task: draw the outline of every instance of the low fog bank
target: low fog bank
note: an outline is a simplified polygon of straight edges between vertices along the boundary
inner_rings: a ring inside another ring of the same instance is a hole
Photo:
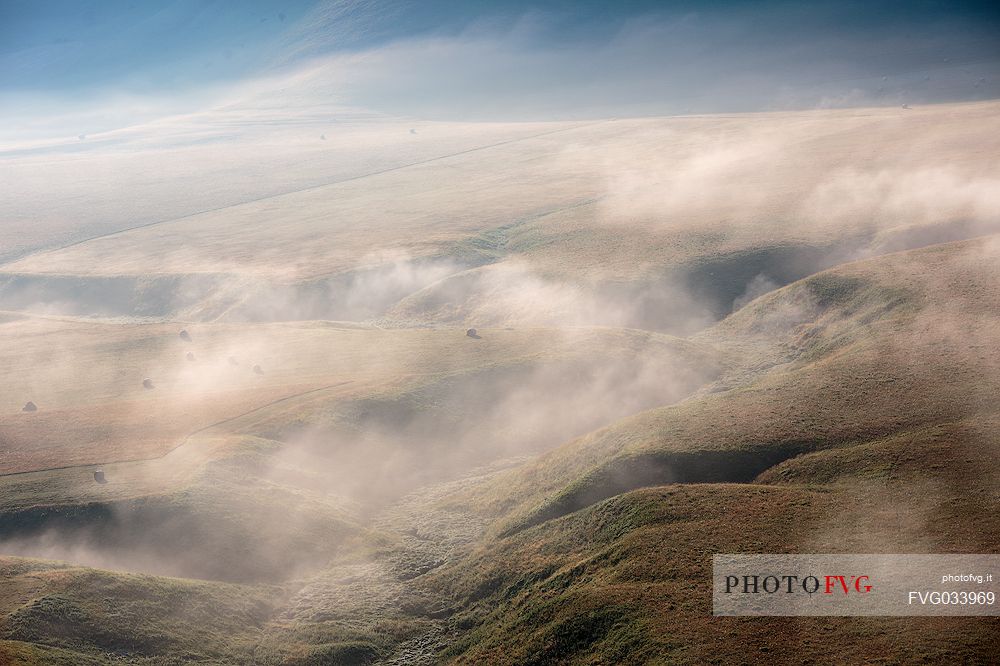
[[[275,443],[266,454],[215,467],[176,498],[111,505],[99,502],[68,510],[41,508],[5,516],[1,552],[73,561],[103,567],[225,580],[284,580],[320,568],[344,548],[356,547],[362,527],[407,493],[436,483],[463,478],[495,463],[543,452],[634,413],[681,400],[720,375],[713,351],[649,333],[607,331],[605,339],[566,329],[557,345],[548,337],[536,360],[511,364],[496,360],[460,370],[447,367],[419,378],[400,365],[392,373],[408,380],[363,399],[291,401],[231,423],[226,429]],[[985,241],[938,248],[844,267],[846,279],[823,278],[800,288],[816,295],[792,312],[779,307],[788,295],[765,302],[774,312],[746,314],[762,323],[771,345],[797,346],[822,358],[823,349],[843,350],[882,334],[876,353],[858,356],[867,363],[876,363],[875,386],[892,385],[909,396],[905,405],[844,421],[820,408],[822,428],[872,428],[881,438],[902,426],[927,426],[930,418],[976,418],[997,411],[990,398],[998,367],[984,355],[997,332],[992,274],[996,272],[996,242]],[[782,442],[779,453],[748,450],[687,458],[657,455],[630,459],[631,467],[610,467],[608,479],[592,475],[576,495],[568,495],[552,509],[557,516],[607,495],[650,484],[709,481],[752,482],[758,472],[796,456],[815,453],[816,441]],[[473,339],[456,330],[450,343],[474,350],[491,344],[499,332],[488,328]],[[623,442],[654,443],[661,435],[623,432]],[[580,352],[573,358],[545,358],[543,350],[559,347]],[[977,445],[995,445],[987,438],[962,441],[962,450],[974,457]],[[849,379],[862,398],[873,388],[868,379]],[[844,394],[832,392],[823,403],[849,404]],[[248,331],[239,349],[245,357],[254,334]],[[747,332],[729,332],[722,340],[747,340]],[[494,497],[506,507],[517,505],[517,497]],[[239,552],[239,567],[222,566]],[[385,356],[387,350],[372,348],[370,358]],[[815,395],[803,395],[805,415]],[[805,337],[803,324],[820,329]],[[984,467],[980,475],[993,478],[994,472]],[[936,510],[944,500],[925,503]],[[925,393],[934,384],[938,395]]]
[[[299,325],[194,325],[180,337],[175,324],[122,325],[28,318],[18,354],[28,366],[7,389],[37,399],[40,411],[5,415],[3,444],[20,447],[20,437],[56,468],[67,463],[57,457],[88,455],[109,465],[81,465],[49,476],[44,472],[4,479],[0,491],[7,499],[0,521],[0,552],[122,570],[231,581],[282,581],[322,567],[334,557],[385,536],[363,535],[373,517],[408,493],[428,485],[467,477],[478,469],[536,454],[628,414],[684,399],[716,377],[719,370],[714,350],[652,333],[598,329],[483,330],[471,337],[462,330],[383,331],[318,323]],[[154,438],[172,453],[143,463],[113,463],[114,459],[133,459]],[[44,360],[44,376],[31,363]],[[106,476],[91,478],[98,466]]]
[[[1000,179],[992,156],[1000,131],[995,102],[949,106],[611,121],[587,124],[417,124],[369,120],[287,144],[268,134],[224,141],[212,157],[239,156],[233,177],[271,176],[240,161],[257,154],[280,156],[279,181],[314,181],[316,167],[363,175],[281,196],[264,193],[248,203],[121,234],[109,235],[7,264],[0,276],[0,308],[57,314],[243,321],[248,322],[317,319],[446,326],[597,325],[635,327],[689,335],[769,290],[846,261],[991,233],[1000,228]],[[41,162],[13,160],[11,174],[24,196],[10,213],[32,219],[68,215],[49,206],[100,200],[106,214],[128,218],[160,204],[80,191],[69,176],[93,169],[103,188],[147,151],[170,166],[161,183],[165,197],[192,187],[192,174],[178,168],[184,157],[205,157],[189,148],[145,147],[139,139],[133,150],[96,154],[60,167],[63,180],[50,192]],[[436,156],[401,168],[390,149],[397,142],[411,154]],[[212,121],[196,117],[188,123],[215,137]],[[155,128],[143,128],[136,137],[156,136]]]
[[[271,487],[253,475],[252,470],[237,468],[194,484],[190,491],[177,495],[116,502],[102,502],[65,506],[42,506],[0,513],[0,550],[2,554],[64,561],[97,568],[188,578],[250,583],[283,581],[321,567],[352,544],[360,531],[331,500],[290,488]],[[267,502],[252,495],[264,492]]]
[[[0,274],[0,309],[15,312],[83,317],[254,323],[315,320],[353,322],[386,326],[512,327],[539,326],[603,326],[641,329],[685,336],[704,330],[758,297],[830,267],[875,256],[986,235],[1000,228],[983,215],[966,219],[906,225],[852,234],[827,244],[787,243],[712,253],[677,266],[661,268],[637,279],[596,279],[551,275],[519,257],[506,259],[438,257],[416,258],[401,256],[389,262],[305,282],[287,283],[231,274],[127,276],[85,276]]]
[[[800,59],[805,37],[784,26],[776,52],[745,30],[743,9],[729,22],[712,10],[615,22],[609,31],[559,44],[548,17],[528,14],[513,22],[332,47],[316,35],[370,4],[331,3],[289,31],[283,66],[224,90],[210,107],[164,118],[145,108],[143,122],[90,132],[85,113],[39,120],[38,135],[23,139],[0,127],[0,178],[13,194],[0,205],[0,553],[106,569],[246,584],[273,603],[247,623],[249,652],[278,660],[322,662],[345,655],[386,656],[404,639],[430,662],[445,639],[489,634],[510,605],[539,642],[573,643],[580,633],[640,628],[629,620],[678,591],[669,563],[659,583],[648,576],[650,553],[693,562],[722,542],[752,549],[765,541],[792,550],[815,546],[939,550],[994,546],[1000,419],[1000,112],[996,48],[980,40],[957,50],[967,19],[926,41],[927,32],[889,40],[873,31],[838,40],[804,10],[795,24],[830,37]],[[75,613],[80,583],[70,571],[56,594],[34,583],[7,596],[57,629],[72,627],[71,649],[93,629]],[[150,608],[168,603],[140,576],[128,586],[87,584],[118,625]],[[213,603],[182,594],[186,611],[218,612],[235,587],[204,585],[219,591]],[[646,591],[609,615],[586,615],[602,594],[634,594]],[[599,118],[624,111],[634,117],[583,121],[455,122],[455,118]],[[636,115],[701,109],[768,112],[643,118]],[[941,99],[979,100],[972,103],[920,106]],[[637,488],[673,485],[643,498]]]
[[[379,318],[398,300],[463,267],[450,258],[403,259],[375,266],[365,267],[330,277],[292,284],[252,277],[224,273],[134,276],[96,276],[0,274],[0,309],[38,314],[112,318],[129,317],[206,321],[270,322],[312,320],[367,321]]]
[[[72,317],[83,334],[62,341],[35,316],[3,323],[8,355],[3,442],[29,470],[100,460],[154,458],[175,447],[203,454],[199,462],[179,467],[153,490],[134,480],[127,466],[109,469],[107,485],[91,479],[92,469],[43,489],[65,505],[40,506],[35,490],[22,490],[0,529],[0,551],[128,570],[237,581],[282,581],[320,569],[343,552],[367,552],[401,536],[372,531],[382,512],[412,492],[540,454],[637,413],[685,400],[722,376],[716,394],[735,388],[802,350],[847,344],[860,328],[810,332],[822,309],[810,301],[758,322],[757,338],[729,327],[711,339],[675,340],[662,333],[690,336],[759,301],[778,288],[828,268],[903,250],[996,232],[1000,185],[990,147],[997,142],[995,105],[607,122],[572,128],[493,128],[486,149],[477,130],[455,138],[455,127],[437,127],[447,157],[337,185],[257,201],[206,215],[100,238],[9,264],[0,276],[0,310]],[[600,494],[666,481],[752,481],[752,474],[781,460],[745,451],[738,456],[700,456],[679,476],[678,459],[636,458],[636,467],[612,468]],[[661,435],[622,431],[615,447],[656,443]],[[894,302],[855,310],[869,322],[894,313]],[[383,147],[400,138],[397,122],[373,131]],[[500,493],[488,500],[510,509],[519,499]],[[945,303],[953,288],[946,285],[926,302]],[[942,348],[963,349],[956,339],[942,338]],[[239,463],[227,460],[232,451],[250,452]],[[421,124],[404,139],[432,131]],[[310,143],[334,142],[324,131]],[[977,329],[988,346],[992,328]],[[29,399],[39,411],[20,412]]]
[[[708,350],[687,349],[635,337],[618,349],[610,339],[603,353],[598,348],[577,360],[496,367],[434,379],[391,396],[343,403],[330,410],[320,410],[290,424],[261,424],[261,434],[291,443],[276,458],[275,479],[294,480],[297,470],[328,470],[306,483],[335,488],[373,510],[424,486],[456,479],[497,462],[535,455],[628,415],[685,398],[717,377],[719,369]]]

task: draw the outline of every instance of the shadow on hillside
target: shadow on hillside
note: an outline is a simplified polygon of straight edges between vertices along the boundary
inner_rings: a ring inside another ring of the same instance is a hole
[[[41,506],[0,514],[0,550],[2,554],[67,561],[80,565],[106,569],[229,582],[279,582],[304,571],[322,566],[354,532],[349,526],[336,519],[316,513],[296,516],[294,511],[272,511],[266,504],[202,506],[180,498],[150,498],[142,500],[55,507]]]
[[[527,528],[574,512],[608,498],[637,489],[674,483],[686,484],[699,483],[751,483],[763,472],[789,459],[815,450],[815,442],[786,442],[765,448],[700,450],[696,451],[643,453],[619,457],[592,471],[504,531],[502,535],[507,536]]]
[[[492,325],[557,325],[569,319],[573,325],[621,326],[688,336],[713,324],[754,297],[839,264],[872,256],[974,237],[990,231],[981,224],[960,220],[860,234],[827,245],[787,244],[707,256],[638,280],[568,285],[529,275],[527,285],[504,274],[473,270],[502,258],[476,255],[402,259],[319,278],[290,283],[222,273],[193,275],[99,276],[0,274],[0,309],[75,316],[179,318],[198,321],[216,320],[263,322],[302,320],[367,321],[396,316],[419,323],[444,325],[487,324],[464,319],[486,307],[487,312],[511,298],[506,292],[531,291],[542,287],[541,302],[524,304],[493,316],[506,319]],[[556,316],[547,297],[568,290],[580,290],[566,312]]]

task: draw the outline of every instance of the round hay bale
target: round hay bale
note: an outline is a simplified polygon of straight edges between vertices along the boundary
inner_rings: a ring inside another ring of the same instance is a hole
[[[29,401],[23,406],[22,411],[25,412],[34,412],[38,409],[36,405],[31,401]]]
[[[145,389],[153,389],[154,387],[153,381],[149,378],[145,378],[144,380],[143,378],[142,384]]]
[[[187,342],[191,342],[191,337],[187,330],[181,330],[179,334],[179,337],[183,340]]]
[[[252,369],[255,374],[262,375],[263,371],[260,365],[254,365]]]
[[[105,474],[103,470],[98,469],[93,472],[94,480],[98,483],[103,484],[107,483],[105,476]]]
[[[469,328],[466,332],[467,337],[474,338],[478,338],[480,337],[477,332],[478,331],[474,328]]]

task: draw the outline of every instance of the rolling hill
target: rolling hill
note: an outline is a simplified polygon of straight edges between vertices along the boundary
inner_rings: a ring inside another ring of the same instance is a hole
[[[19,664],[681,663],[989,663],[997,647],[997,618],[712,618],[710,555],[722,552],[995,552],[999,544],[1000,244],[995,210],[997,102],[916,107],[513,125],[412,124],[396,119],[359,119],[339,151],[282,141],[288,126],[244,134],[237,155],[278,142],[292,173],[281,173],[254,199],[242,201],[248,182],[211,201],[143,202],[140,216],[124,200],[98,231],[88,219],[10,257],[0,270],[0,661]],[[190,187],[178,165],[204,147],[139,132],[58,160],[119,168],[118,146],[147,141],[176,188]],[[33,148],[5,165],[27,180],[50,158]],[[217,132],[233,109],[218,116],[170,132]],[[397,135],[420,143],[396,152]],[[63,209],[38,205],[39,220]]]

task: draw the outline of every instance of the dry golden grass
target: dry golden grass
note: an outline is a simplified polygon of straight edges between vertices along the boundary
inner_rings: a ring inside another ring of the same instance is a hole
[[[924,524],[902,521],[869,490],[852,493],[817,488],[711,484],[647,489],[625,494],[480,549],[466,559],[435,572],[420,584],[448,593],[456,623],[471,629],[445,653],[451,663],[612,663],[743,664],[765,659],[775,663],[989,663],[996,647],[997,618],[716,618],[711,615],[711,554],[723,552],[887,552],[904,542],[917,552],[965,551],[980,546],[996,549],[996,539],[981,540],[996,522],[985,509],[952,517],[928,538]],[[966,527],[985,517],[976,541],[968,544]]]
[[[884,249],[986,230],[1000,119],[993,102],[929,107],[617,121],[586,125],[348,182],[265,199],[27,257],[3,268],[19,275],[144,276],[150,265],[165,274],[228,273],[282,284],[387,262],[432,256],[449,262],[444,273],[389,308],[393,329],[331,322],[185,324],[193,341],[178,339],[179,325],[0,314],[0,508],[5,536],[34,538],[52,528],[83,538],[96,565],[157,564],[190,575],[261,583],[242,588],[103,572],[7,558],[0,568],[0,659],[101,662],[108,652],[169,664],[169,654],[227,663],[303,663],[385,657],[424,632],[439,631],[418,653],[464,663],[744,663],[762,659],[828,662],[834,644],[841,662],[988,663],[996,651],[996,621],[718,618],[710,617],[710,557],[717,552],[995,552],[1000,532],[996,460],[1000,386],[1000,246],[994,237],[844,264],[772,292],[689,341],[625,328],[523,327],[567,290],[614,287],[631,296],[681,270],[719,285],[725,307],[777,260],[812,265],[829,250]],[[646,394],[601,412],[616,396],[573,393],[595,381],[603,364],[640,376],[646,362],[657,374]],[[513,403],[519,411],[490,411],[520,380],[552,375]],[[481,337],[467,338],[463,328],[403,328],[407,323],[471,320]],[[844,190],[870,182],[860,207],[838,207]],[[105,463],[109,484],[94,484],[88,467],[40,468]],[[564,444],[540,456],[500,460],[548,447],[553,429]],[[209,317],[233,312],[212,302],[191,309]],[[574,439],[570,427],[594,417],[597,429]],[[497,289],[491,277],[514,275]],[[40,411],[20,412],[29,399]]]
[[[943,161],[961,178],[994,177],[999,127],[996,101],[903,109],[893,108],[638,119],[554,127],[558,133],[524,139],[370,177],[235,206],[31,256],[3,267],[7,272],[79,275],[143,275],[154,265],[157,273],[238,273],[293,280],[333,274],[398,257],[460,257],[464,251],[484,252],[467,244],[482,234],[507,229],[501,237],[486,239],[489,251],[524,259],[540,273],[627,280],[709,256],[781,244],[821,245],[863,233],[885,233],[907,224],[919,225],[927,207],[919,200],[914,210],[830,210],[823,190],[846,179],[927,177],[931,187]],[[970,214],[967,201],[942,201],[933,222],[953,222]]]
[[[850,446],[938,424],[992,416],[1000,409],[994,398],[1000,391],[1000,362],[990,350],[1000,334],[997,259],[1000,248],[993,239],[952,244],[853,264],[815,276],[770,295],[718,325],[701,337],[729,350],[732,374],[719,380],[713,392],[630,417],[589,434],[481,486],[473,503],[495,516],[517,506],[529,521],[566,512],[632,487],[676,480],[747,481],[774,464],[809,451]],[[633,485],[605,482],[618,478],[636,478]]]
[[[396,391],[447,376],[520,365],[531,367],[575,359],[593,362],[618,355],[650,354],[650,360],[674,358],[689,365],[703,362],[706,352],[697,346],[654,334],[594,329],[567,331],[544,329],[483,331],[480,340],[468,339],[462,330],[384,330],[322,323],[188,326],[193,341],[180,340],[178,324],[115,324],[63,318],[28,318],[0,324],[3,340],[0,364],[9,380],[4,389],[5,414],[0,417],[0,444],[3,450],[0,473],[160,457],[193,434],[215,425],[211,432],[223,435],[239,425],[227,422],[241,416],[277,424],[307,410],[296,403],[327,405]],[[27,413],[20,410],[26,400],[34,400],[40,411]],[[143,389],[142,379],[151,378],[156,388]],[[263,374],[254,373],[251,366],[260,364]]]

